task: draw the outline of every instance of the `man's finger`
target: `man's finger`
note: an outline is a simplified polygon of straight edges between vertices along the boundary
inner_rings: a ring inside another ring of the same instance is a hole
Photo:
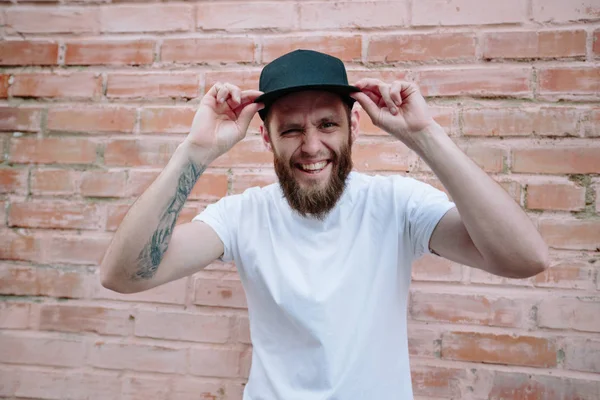
[[[263,94],[263,92],[256,90],[243,90],[245,91],[241,91],[241,102],[243,103],[250,102],[254,102],[256,98],[257,98]]]
[[[398,108],[402,105],[402,99],[401,92],[403,84],[402,82],[398,81],[394,81],[391,87],[390,92],[390,96]]]
[[[397,113],[397,109],[395,104],[391,97],[390,92],[390,86],[386,84],[383,84],[379,86],[379,90],[386,105],[390,112],[395,115]]]

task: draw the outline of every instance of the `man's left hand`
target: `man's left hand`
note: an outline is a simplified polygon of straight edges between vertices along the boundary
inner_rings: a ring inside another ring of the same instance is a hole
[[[374,125],[384,130],[410,146],[414,139],[411,135],[416,135],[435,123],[430,114],[428,106],[415,83],[403,81],[398,81],[388,84],[376,79],[365,78],[354,83],[361,91],[349,95],[357,100],[370,117]]]

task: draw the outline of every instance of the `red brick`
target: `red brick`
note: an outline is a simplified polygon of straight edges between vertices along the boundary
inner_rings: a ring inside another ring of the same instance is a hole
[[[3,363],[12,363],[68,367],[75,367],[82,366],[84,362],[85,352],[85,341],[81,339],[60,339],[37,336],[38,337],[25,336],[21,335],[15,336],[7,334],[3,334],[2,342],[0,340],[0,352],[3,356]]]
[[[0,107],[0,131],[30,131],[34,132],[40,130],[42,115],[42,110],[38,108],[30,108],[3,106],[5,107]]]
[[[27,194],[27,190],[28,170],[22,168],[18,169],[12,168],[0,168],[0,193],[6,193]]]
[[[124,139],[113,139],[107,143],[104,154],[105,164],[109,166],[146,166],[163,167],[167,164],[181,140],[159,139],[130,140]]]
[[[430,366],[418,365],[411,365],[411,376],[413,389],[415,396],[424,396],[427,398],[435,397],[436,398],[451,396],[454,398],[460,398],[462,394],[461,386],[463,387],[467,379],[466,369],[462,368],[449,368],[438,366]]]
[[[240,31],[258,29],[275,29],[288,30],[296,27],[296,7],[293,3],[281,2],[208,2],[198,6],[196,15],[197,27],[204,31],[215,30]]]
[[[233,63],[254,62],[255,43],[254,39],[245,37],[217,37],[215,38],[177,39],[165,39],[161,45],[160,56],[161,61],[165,62],[182,63],[196,63],[200,64],[213,63]]]
[[[16,66],[31,65],[56,65],[58,60],[58,44],[53,42],[39,41],[12,40],[0,42],[0,65],[12,65]]]
[[[216,306],[238,308],[247,308],[245,292],[240,281],[236,279],[215,279],[201,276],[197,276],[195,280],[194,289],[194,304],[199,305]]]
[[[125,171],[87,171],[82,174],[80,188],[81,195],[88,197],[121,197],[125,195],[126,187],[127,175]]]
[[[108,247],[111,238],[107,236],[91,235],[63,235],[53,234],[55,235],[45,236],[40,238],[41,256],[43,262],[50,264],[58,263],[63,264],[86,265],[99,265],[101,262]]]
[[[22,73],[14,75],[14,82],[11,86],[9,91],[12,96],[19,97],[40,97],[63,98],[92,98],[100,96],[102,92],[102,77],[97,73],[91,73],[84,72],[80,73]]]
[[[549,375],[533,375],[529,373],[519,373],[495,371],[493,379],[490,379],[490,385],[489,396],[484,397],[490,400],[516,399],[523,400],[553,399],[558,398],[566,400],[572,400],[595,399],[600,391],[600,382],[591,380],[582,379],[566,378]]]
[[[533,0],[532,5],[532,17],[534,21],[541,22],[564,22],[582,20],[590,20],[597,19],[600,14],[600,9],[596,0],[582,0],[575,2],[571,2],[565,3],[560,0]]]
[[[49,108],[48,115],[47,129],[51,131],[72,132],[98,133],[115,132],[129,133],[133,132],[136,118],[136,112],[135,108],[125,107],[71,107],[67,108]]]
[[[155,346],[139,344],[106,343],[98,340],[91,349],[88,361],[89,365],[100,368],[109,369],[129,370],[147,372],[156,372],[182,374],[186,373],[186,366],[187,350],[183,348],[170,347],[163,344],[160,346]]]
[[[487,97],[502,96],[516,97],[518,98],[531,97],[532,93],[531,82],[532,70],[529,68],[501,66],[491,66],[484,68],[466,68],[447,70],[426,70],[417,73],[417,82],[424,96],[462,96],[466,95]]]
[[[237,143],[233,148],[213,162],[210,166],[217,167],[230,167],[234,166],[238,167],[263,166],[267,165],[272,166],[273,160],[273,155],[265,147],[261,139],[255,138],[247,138]]]
[[[41,245],[39,239],[33,235],[19,232],[20,231],[2,229],[0,232],[0,241],[2,252],[2,260],[9,260],[34,261],[41,261]]]
[[[545,297],[537,307],[537,325],[542,328],[583,331],[586,332],[600,332],[600,319],[596,317],[600,314],[600,298],[594,297]]]
[[[360,60],[362,55],[362,39],[360,35],[325,35],[305,35],[299,36],[298,34],[289,36],[267,36],[262,38],[262,62],[267,63],[282,55],[297,49],[309,49],[326,53],[345,61],[349,61]]]
[[[158,3],[156,4],[114,4],[102,6],[100,10],[101,31],[112,33],[150,32],[194,31],[194,7],[190,4],[172,4]]]
[[[101,216],[99,207],[93,204],[56,201],[28,201],[24,202],[12,202],[9,214],[9,226],[32,228],[76,229],[81,229],[94,230],[100,228]]]
[[[79,179],[80,172],[66,169],[36,169],[31,171],[31,193],[35,195],[45,194],[48,195],[64,195],[75,194],[77,187],[77,183]]]
[[[273,171],[262,173],[237,173],[233,175],[232,194],[238,194],[243,192],[247,189],[254,187],[263,187],[278,182],[277,177]]]
[[[560,136],[579,136],[579,130],[577,124],[579,118],[577,109],[561,107],[521,107],[519,108],[484,108],[464,109],[462,113],[463,133],[467,136],[520,136],[537,135]]]
[[[474,144],[464,143],[459,145],[464,153],[483,169],[484,171],[494,173],[502,172],[504,168],[507,151],[503,148],[492,145]]]
[[[385,28],[400,27],[405,25],[408,18],[406,5],[402,2],[396,1],[380,1],[367,3],[357,2],[299,2],[299,13],[300,29],[305,30],[340,29]]]
[[[70,332],[92,332],[104,335],[128,335],[132,330],[134,321],[130,318],[131,312],[125,309],[108,308],[95,306],[60,304],[41,304],[39,314],[39,330],[49,331]]]
[[[205,74],[205,92],[208,92],[213,85],[218,82],[229,83],[237,86],[242,90],[258,90],[259,84],[260,71],[250,70],[231,70],[227,71],[210,71]],[[217,3],[209,3],[213,5]],[[255,3],[247,3],[250,4],[257,4]]]
[[[428,34],[398,34],[376,35],[369,39],[367,58],[369,62],[419,61],[446,60],[456,60],[460,59],[469,60],[475,60],[475,38],[474,34],[468,33],[430,33]]]
[[[208,377],[240,377],[240,359],[242,355],[240,350],[221,348],[192,348],[190,351],[190,374]]]
[[[539,147],[526,149],[523,145],[513,151],[512,171],[524,173],[557,174],[577,174],[600,173],[600,147],[567,145],[565,146],[556,144],[551,147]]]
[[[542,219],[539,223],[539,230],[548,245],[553,248],[579,250],[589,250],[596,251],[600,246],[600,221],[596,220],[576,220]]]
[[[0,329],[27,329],[29,326],[30,303],[5,302],[0,303]]]
[[[6,23],[11,27],[6,30],[9,32],[32,33],[91,33],[98,32],[99,28],[99,16],[96,9],[91,7],[72,7],[40,6],[38,7],[16,7],[6,9]]]
[[[146,291],[132,294],[120,294],[102,287],[100,281],[99,277],[94,277],[93,284],[93,298],[97,299],[121,301],[134,303],[145,302],[182,305],[186,303],[187,283],[187,279],[181,279],[167,283]]]
[[[140,133],[156,133],[160,134],[173,133],[189,133],[192,124],[196,109],[187,107],[154,107],[150,108],[145,108],[141,110],[140,125]]]
[[[50,400],[81,399],[115,399],[120,398],[121,381],[118,376],[99,371],[89,373],[73,372],[65,373],[64,370],[49,370],[13,369],[12,373],[16,374],[15,378],[18,383],[15,388],[14,395],[20,398],[32,398]]]
[[[531,184],[527,185],[527,208],[530,209],[574,211],[582,210],[585,206],[585,193],[586,189],[573,183],[541,183],[539,184]]]
[[[87,291],[87,280],[85,275],[80,273],[64,271],[57,269],[28,267],[6,264],[0,264],[0,293],[4,295],[29,296],[48,296],[53,297],[76,298],[84,297]]]
[[[523,325],[527,318],[530,305],[525,301],[518,301],[508,298],[489,295],[448,293],[434,293],[422,291],[411,292],[410,315],[413,319],[421,321],[430,321],[467,324],[475,324],[488,326],[519,327]]]
[[[353,152],[352,156],[355,168],[360,171],[409,171],[416,161],[416,156],[403,143],[396,139],[392,139],[384,142],[367,142],[359,139],[353,147]]]
[[[538,92],[543,95],[546,94],[586,95],[597,95],[600,91],[600,68],[596,67],[548,67],[542,68],[538,71],[538,81],[539,79]]]
[[[565,365],[566,369],[596,373],[600,372],[600,340],[596,340],[589,338],[568,338],[564,349],[565,355]]]
[[[527,2],[523,0],[509,0],[501,2],[490,3],[484,8],[479,8],[477,12],[473,12],[480,3],[476,0],[457,0],[452,2],[448,2],[444,0],[423,0],[414,3],[412,9],[412,25],[417,26],[456,25],[482,25],[489,24],[522,23],[527,21]]]
[[[225,343],[229,340],[232,327],[232,321],[231,317],[225,315],[211,314],[192,314],[187,312],[149,311],[139,311],[135,317],[135,335],[141,337],[182,341],[186,341],[216,343]]]
[[[166,72],[166,73],[110,74],[108,76],[107,90],[106,95],[110,98],[155,98],[174,97],[193,98],[198,96],[199,90],[199,81],[197,73],[177,72]]]
[[[464,361],[528,366],[549,368],[557,366],[557,347],[553,340],[539,337],[527,336],[516,336],[505,334],[497,334],[466,332],[451,332],[442,334],[442,343],[441,356],[445,359]]]
[[[412,279],[416,281],[431,281],[454,282],[460,282],[462,279],[462,269],[461,265],[453,262],[444,258],[431,255],[427,255],[414,262],[412,270]]]
[[[595,56],[596,56],[600,55],[600,30],[596,30],[594,33],[593,40],[593,52]]]
[[[571,289],[594,290],[595,286],[594,281],[594,275],[595,269],[593,265],[584,261],[570,260],[566,260],[553,263],[550,268],[532,278],[535,287],[544,287],[556,289],[559,288]]]
[[[0,98],[8,98],[8,94],[9,84],[10,75],[4,74],[0,74]]]
[[[199,179],[190,193],[187,199],[195,200],[199,199],[212,200],[217,200],[223,197],[227,194],[228,186],[228,176],[224,173],[218,173],[206,172],[201,175]]]
[[[66,42],[65,58],[65,65],[137,65],[152,64],[154,61],[154,49],[155,43],[150,40],[86,40],[84,41],[70,41]]]
[[[483,37],[483,58],[488,59],[521,59],[575,57],[583,57],[586,53],[586,32],[583,30],[576,30],[570,31],[563,30],[559,31],[546,31],[536,32],[532,31],[512,32],[495,32],[485,33]]]

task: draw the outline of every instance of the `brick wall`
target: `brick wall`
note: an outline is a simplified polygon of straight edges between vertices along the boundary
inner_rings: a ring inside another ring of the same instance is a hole
[[[600,399],[600,43],[600,5],[597,0],[508,0],[481,3],[474,0],[334,1],[215,1],[165,2],[101,0],[4,1],[0,5],[0,378],[1,398],[70,399],[240,399],[251,357],[245,297],[234,267],[217,263],[197,275],[136,295],[118,295],[100,287],[96,270],[111,237],[128,208],[158,174],[188,130],[197,99],[217,80],[230,81],[244,88],[256,88],[261,65],[298,46],[329,52],[346,61],[351,81],[368,76],[390,80],[404,78],[419,82],[439,121],[458,144],[526,208],[552,249],[552,269],[528,280],[503,279],[436,258],[423,258],[414,268],[410,308],[410,348],[415,395],[420,399]],[[199,181],[181,215],[180,222],[188,221],[206,205],[225,195],[274,181],[271,157],[259,141],[257,117],[247,138],[215,163]],[[359,171],[407,174],[440,186],[423,161],[362,118],[362,136],[353,156]]]

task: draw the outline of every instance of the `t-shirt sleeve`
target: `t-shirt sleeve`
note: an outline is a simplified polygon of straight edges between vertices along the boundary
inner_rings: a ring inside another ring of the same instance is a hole
[[[224,253],[219,259],[224,262],[231,262],[233,259],[233,250],[235,243],[236,225],[231,222],[235,220],[235,216],[239,214],[238,209],[240,205],[240,200],[238,195],[233,196],[228,196],[221,199],[215,203],[208,205],[206,209],[192,219],[192,221],[202,221],[211,227],[219,237],[223,243],[224,247]]]
[[[424,255],[431,253],[430,246],[430,240],[433,232],[441,219],[455,204],[449,200],[448,196],[443,191],[439,190],[428,184],[414,179],[410,179],[411,191],[407,203],[406,212],[409,238],[413,248],[413,261]]]

